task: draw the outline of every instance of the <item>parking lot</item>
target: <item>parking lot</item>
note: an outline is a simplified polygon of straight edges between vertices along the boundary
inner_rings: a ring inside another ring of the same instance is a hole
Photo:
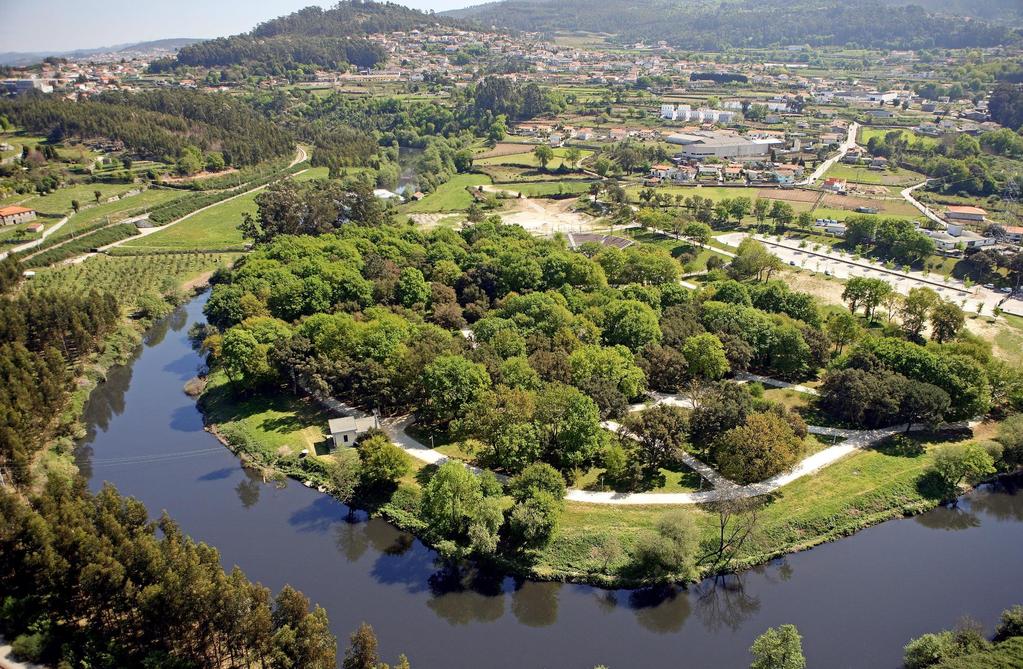
[[[906,272],[886,269],[883,265],[862,258],[856,259],[850,254],[834,251],[822,246],[816,251],[809,247],[799,248],[799,241],[756,235],[752,236],[763,243],[787,265],[831,276],[841,280],[857,277],[867,277],[885,280],[899,293],[906,294],[914,287],[928,287],[944,298],[958,304],[966,311],[975,313],[980,304],[982,314],[992,315],[995,307],[1004,300],[1001,309],[1008,313],[1023,315],[1023,301],[1018,294],[1006,301],[1007,294],[980,286],[967,287],[960,281],[914,271]],[[725,244],[736,246],[746,237],[746,233],[730,233],[716,238]]]

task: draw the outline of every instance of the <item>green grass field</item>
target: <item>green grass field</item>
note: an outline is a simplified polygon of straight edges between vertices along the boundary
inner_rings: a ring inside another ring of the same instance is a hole
[[[472,201],[472,197],[466,189],[468,187],[491,184],[490,178],[480,174],[460,174],[453,177],[421,200],[404,205],[402,209],[405,213],[429,213],[459,211],[468,208]]]
[[[194,250],[209,251],[241,249],[246,244],[238,228],[244,213],[256,214],[257,209],[255,198],[259,193],[251,193],[217,205],[171,226],[141,238],[127,242],[124,246],[135,249],[160,251],[169,250]]]
[[[936,146],[940,143],[939,139],[923,135],[920,135],[909,129],[886,128],[860,127],[857,136],[857,143],[865,146],[871,138],[876,137],[882,140],[886,134],[895,130],[901,130],[903,137],[907,139],[911,146],[917,144],[924,148]]]
[[[521,193],[527,197],[539,197],[566,194],[576,195],[588,192],[590,187],[590,182],[578,181],[567,181],[551,182],[541,181],[539,182],[525,182],[513,184],[501,184],[498,188],[514,193]]]
[[[538,168],[539,164],[531,148],[527,146],[525,152],[487,158],[474,159],[474,164],[478,166],[509,165],[533,168]],[[554,158],[547,166],[549,170],[559,169],[566,162],[565,158],[568,150],[563,147],[553,148]],[[581,150],[580,161],[594,154],[591,150]]]

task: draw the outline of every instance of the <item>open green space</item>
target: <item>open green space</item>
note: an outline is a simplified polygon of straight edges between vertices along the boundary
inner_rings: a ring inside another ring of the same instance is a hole
[[[257,210],[255,199],[258,193],[250,193],[222,203],[194,215],[165,229],[126,243],[127,247],[142,250],[198,250],[202,251],[239,250],[243,248],[245,242],[238,228],[245,213],[255,214]]]
[[[403,207],[404,213],[428,213],[458,211],[468,208],[472,201],[472,196],[466,189],[472,187],[490,184],[491,180],[485,175],[471,173],[456,175],[420,200],[416,202],[411,202]]]

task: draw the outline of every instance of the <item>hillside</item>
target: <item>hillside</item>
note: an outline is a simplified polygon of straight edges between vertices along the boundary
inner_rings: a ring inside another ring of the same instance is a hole
[[[985,6],[984,16],[999,19],[966,18],[955,13],[967,11],[971,4],[957,0],[919,0],[918,4],[897,6],[878,0],[703,0],[682,3],[675,0],[632,0],[627,4],[595,4],[586,0],[550,2],[543,0],[506,0],[456,11],[453,16],[509,29],[545,32],[562,30],[613,33],[623,42],[646,42],[663,40],[679,48],[708,49],[804,44],[815,46],[856,46],[882,48],[983,47],[1020,41],[1018,3],[998,0]]]
[[[371,67],[385,58],[385,54],[379,46],[364,38],[372,34],[426,28],[435,25],[462,26],[462,22],[452,17],[436,16],[391,3],[355,2],[345,0],[328,9],[312,6],[262,23],[247,33],[200,42],[181,49],[176,56],[154,63],[153,70],[158,72],[182,66],[216,67],[245,66],[257,73],[276,74],[300,69],[304,66],[340,68],[348,64],[364,67]]]
[[[102,55],[171,52],[202,40],[193,38],[168,38],[157,40],[92,48],[63,51],[13,52],[0,52],[0,65],[21,66],[37,63],[48,57],[61,57],[71,59],[79,59]]]

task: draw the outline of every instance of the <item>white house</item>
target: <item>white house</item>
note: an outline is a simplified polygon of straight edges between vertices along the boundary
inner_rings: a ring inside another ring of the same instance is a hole
[[[328,425],[335,447],[352,447],[357,437],[371,429],[379,428],[379,421],[376,415],[359,418],[348,416],[330,419]]]

